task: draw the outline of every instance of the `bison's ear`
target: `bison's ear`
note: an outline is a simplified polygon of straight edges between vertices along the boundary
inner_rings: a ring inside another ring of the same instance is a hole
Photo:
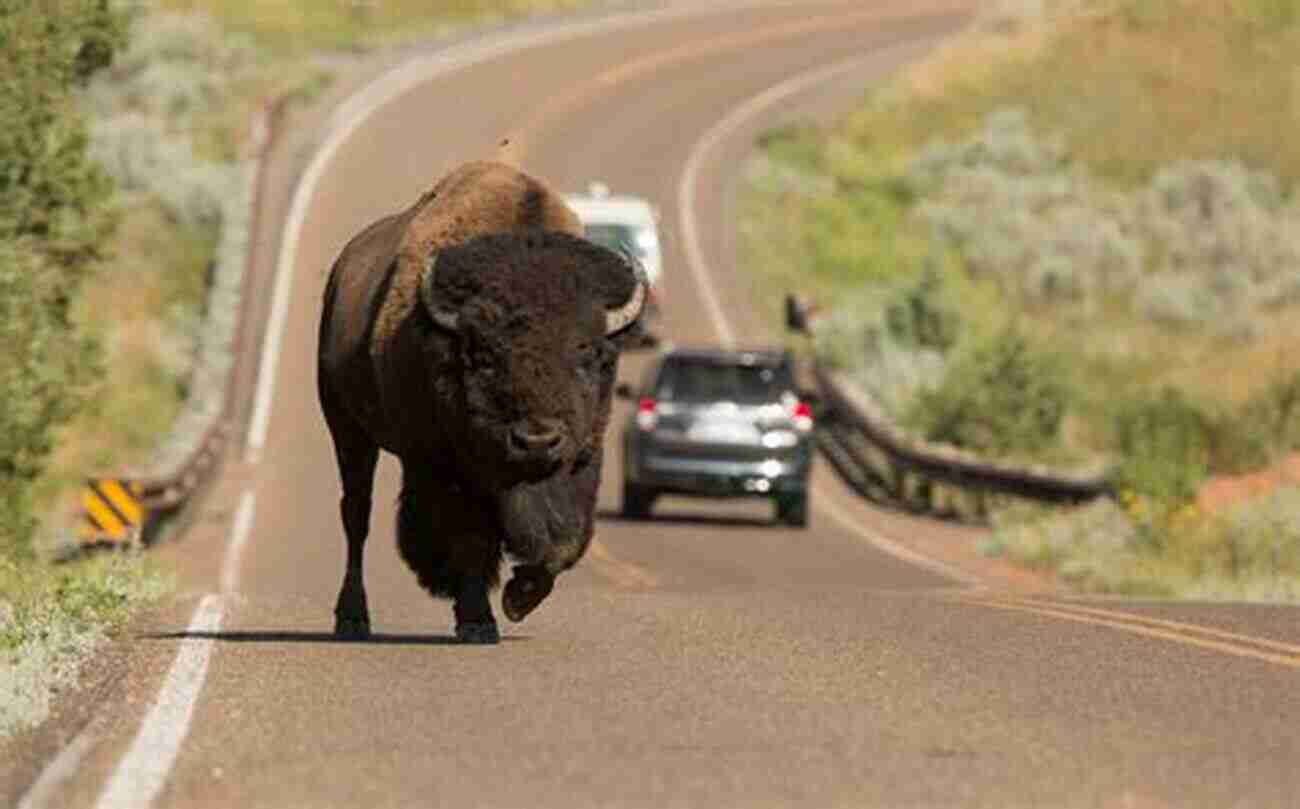
[[[420,300],[435,324],[446,331],[455,332],[459,329],[459,315],[455,312],[442,307],[437,299],[434,289],[438,252],[434,251],[426,258],[420,281]]]

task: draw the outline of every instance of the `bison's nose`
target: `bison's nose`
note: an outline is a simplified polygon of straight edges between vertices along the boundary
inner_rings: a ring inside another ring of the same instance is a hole
[[[518,460],[558,460],[564,444],[565,432],[563,423],[554,419],[521,420],[512,425],[508,433],[508,444],[511,455]]]

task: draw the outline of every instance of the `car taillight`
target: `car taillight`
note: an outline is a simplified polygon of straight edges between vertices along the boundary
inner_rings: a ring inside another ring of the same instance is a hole
[[[657,422],[657,404],[655,400],[651,398],[643,398],[639,400],[636,417],[636,422],[639,428],[644,431],[648,431],[653,430]]]
[[[796,402],[793,407],[791,417],[795,427],[799,431],[806,432],[812,429],[813,425],[813,414],[810,405],[804,402]]]

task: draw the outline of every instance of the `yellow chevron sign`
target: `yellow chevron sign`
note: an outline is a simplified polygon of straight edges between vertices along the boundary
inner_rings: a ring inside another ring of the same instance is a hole
[[[116,542],[126,541],[142,525],[148,514],[139,499],[141,492],[139,485],[114,479],[96,479],[90,481],[81,493],[83,519],[79,527],[79,534],[83,540],[110,540]]]

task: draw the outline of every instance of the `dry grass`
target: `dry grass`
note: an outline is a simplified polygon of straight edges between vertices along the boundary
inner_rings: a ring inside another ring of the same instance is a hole
[[[863,107],[837,130],[862,144],[889,145],[900,151],[933,138],[956,139],[974,130],[989,112],[1009,105],[1028,108],[1036,130],[1066,133],[1072,155],[1102,175],[1131,184],[1147,179],[1158,167],[1181,159],[1240,158],[1249,164],[1270,169],[1290,185],[1300,179],[1300,141],[1292,136],[1300,111],[1300,74],[1294,54],[1300,53],[1300,3],[1293,0],[1130,0],[1103,4],[1113,10],[1069,17],[1055,32],[1032,28],[1005,35],[985,35],[961,41],[906,75],[888,105]]]
[[[533,14],[573,9],[590,4],[579,0],[320,0],[307,5],[298,0],[162,0],[158,7],[169,10],[205,12],[220,20],[228,30],[252,34],[261,46],[279,54],[298,55],[326,49],[364,49],[425,36],[458,24],[493,21]]]
[[[62,430],[55,453],[35,492],[38,500],[54,506],[53,522],[69,512],[75,488],[89,474],[115,473],[147,461],[160,436],[168,431],[184,400],[190,356],[189,325],[196,321],[201,308],[210,244],[178,227],[157,205],[143,204],[127,208],[108,251],[110,259],[84,289],[74,316],[100,344],[103,374],[87,392],[87,406]],[[47,534],[59,530],[58,524],[49,524]]]
[[[1129,497],[1119,504],[1105,500],[1073,510],[1052,510],[1026,506],[1002,513],[993,535],[980,549],[986,556],[1003,556],[1028,567],[1050,570],[1080,591],[1144,596],[1299,603],[1300,595],[1300,490],[1293,485],[1282,485],[1211,512],[1194,503],[1175,509],[1160,509],[1146,500]]]

